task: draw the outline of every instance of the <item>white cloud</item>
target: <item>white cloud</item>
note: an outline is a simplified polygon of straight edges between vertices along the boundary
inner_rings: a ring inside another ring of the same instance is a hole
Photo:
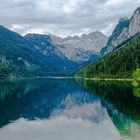
[[[106,3],[106,5],[110,6],[119,5],[123,3],[126,3],[132,1],[130,0],[108,0]]]
[[[24,29],[23,26],[15,24],[13,24],[11,28],[13,30],[20,30]]]
[[[45,33],[43,29],[37,28],[33,28],[28,30],[23,34],[32,33],[38,33],[36,34],[40,33],[38,34],[44,34]]]
[[[78,4],[79,0],[69,0],[67,4],[63,6],[63,11],[66,13],[70,13],[75,10]]]
[[[110,25],[108,26],[101,31],[106,35],[110,34],[111,31],[115,28],[115,24],[111,23],[112,24],[108,24]]]
[[[120,17],[125,16],[130,17],[135,9],[140,5],[140,0],[134,0],[136,1],[128,0],[42,0],[38,1],[34,0],[0,0],[0,20],[1,18],[0,24],[12,29],[22,34],[24,34],[28,32],[45,33],[47,34],[50,33],[63,36],[86,33],[98,30],[103,32],[109,35],[114,27],[110,24],[116,25]]]

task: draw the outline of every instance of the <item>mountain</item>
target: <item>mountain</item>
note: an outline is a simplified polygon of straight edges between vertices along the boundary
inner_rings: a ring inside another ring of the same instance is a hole
[[[64,39],[58,37],[46,35],[34,34],[28,34],[23,37],[17,33],[10,30],[2,26],[0,26],[0,78],[9,77],[21,77],[44,76],[57,76],[72,75],[75,70],[82,64],[87,61],[92,60],[96,60],[98,57],[99,52],[103,45],[107,40],[107,37],[102,34],[103,33],[98,32],[92,33],[88,35],[83,35],[80,37],[77,36],[73,37],[68,37]]]
[[[63,38],[52,35],[50,35],[51,38],[54,44],[60,46],[56,48],[56,52],[61,52],[60,54],[73,61],[80,64],[90,60],[96,60],[100,53],[100,51],[106,44],[108,39],[109,38],[102,33],[97,31],[88,34],[84,34],[79,37],[80,36],[72,36],[74,37],[68,36],[67,38]]]
[[[101,53],[100,59],[96,62],[91,63],[84,66],[82,68],[78,73],[77,76],[90,77],[104,77],[113,78],[111,77],[118,78],[133,78],[131,77],[138,79],[140,74],[140,7],[135,10],[135,11],[133,15],[130,20],[127,18],[121,18],[119,21],[112,34],[109,38],[106,47],[102,49],[100,53]]]
[[[14,32],[9,30],[2,26],[0,26],[0,77],[9,77],[33,75],[37,72],[38,72],[38,75],[41,75],[47,71],[51,71],[51,64],[45,62],[42,55],[36,50],[35,50],[27,40],[18,34]],[[41,70],[46,69],[44,72]]]
[[[106,47],[101,50],[101,55],[104,55],[108,53],[109,52],[110,52],[119,45],[123,43],[135,35],[139,33],[140,33],[140,7],[136,9],[133,14],[131,18],[129,20],[127,17],[123,18],[120,18],[119,22],[112,33],[113,34],[109,37]]]
[[[60,46],[54,45],[51,38],[49,38],[51,37],[47,35],[35,34],[28,34],[24,36],[26,40],[27,40],[31,43],[34,48],[38,50],[41,54],[45,56],[46,61],[54,65],[55,67],[56,68],[63,73],[71,71],[71,72],[77,68],[78,66],[78,64],[72,61],[65,57],[65,55],[62,55],[58,48],[62,46]]]
[[[35,42],[30,39],[29,40],[29,36],[25,37],[23,37],[15,32],[12,31],[2,26],[0,26],[0,78],[9,77],[24,77],[29,76],[27,77],[38,76],[56,75],[60,75],[66,73],[71,70],[75,67],[75,63],[70,62],[61,58],[57,56],[52,56],[51,49],[51,48],[55,47],[51,44],[51,40],[50,38],[46,36],[43,38],[45,41],[46,52],[45,52],[45,48],[43,48],[43,42],[41,47],[41,45],[38,46],[41,48],[37,48],[37,44],[38,42],[37,38],[35,38]],[[49,53],[47,53],[48,50]]]
[[[117,48],[112,52],[108,54],[102,58],[98,61],[94,63],[92,63],[84,67],[78,72],[77,76],[88,77],[92,78],[93,77],[118,78],[132,78],[136,70],[140,68],[140,35],[135,35],[137,36],[132,37],[126,44]]]

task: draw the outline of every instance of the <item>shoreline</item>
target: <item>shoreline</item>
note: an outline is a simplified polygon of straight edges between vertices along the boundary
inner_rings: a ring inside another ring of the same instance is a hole
[[[75,79],[89,80],[92,81],[126,81],[131,82],[136,81],[132,78],[91,78],[79,77],[75,77]]]
[[[33,79],[57,79],[55,80],[59,79],[57,80],[62,79],[80,79],[84,80],[97,81],[125,81],[132,82],[136,80],[132,78],[93,78],[79,77],[73,77],[75,76],[71,77],[73,76],[68,77],[60,76],[37,76],[35,77],[19,77],[5,78],[0,78],[0,82],[2,80],[23,80],[30,79],[28,80]]]
[[[7,80],[9,81],[20,80],[25,80],[38,79],[73,79],[76,77],[70,77],[56,76],[37,76],[35,77],[19,77],[5,78],[7,77],[3,78],[0,78],[0,82],[1,81],[5,80],[3,81]]]

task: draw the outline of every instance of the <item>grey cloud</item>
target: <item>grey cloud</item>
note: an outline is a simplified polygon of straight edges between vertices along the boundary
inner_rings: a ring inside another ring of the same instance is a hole
[[[33,0],[0,0],[0,24],[12,29],[22,34],[29,32],[38,32],[47,34],[51,33],[62,36],[85,33],[95,31],[97,30],[105,32],[106,34],[110,34],[113,28],[121,16],[126,16],[131,17],[132,13],[140,4],[139,0],[132,1],[132,0],[95,0],[39,0],[41,1]]]

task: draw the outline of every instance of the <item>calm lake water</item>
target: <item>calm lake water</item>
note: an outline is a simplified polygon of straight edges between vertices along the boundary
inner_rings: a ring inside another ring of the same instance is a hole
[[[140,89],[132,87],[131,83],[115,82],[106,82],[100,81],[96,82],[90,81],[80,81],[76,82],[73,80],[39,79],[35,79],[33,80],[11,81],[12,82],[4,81],[0,81],[0,140],[140,140]]]

